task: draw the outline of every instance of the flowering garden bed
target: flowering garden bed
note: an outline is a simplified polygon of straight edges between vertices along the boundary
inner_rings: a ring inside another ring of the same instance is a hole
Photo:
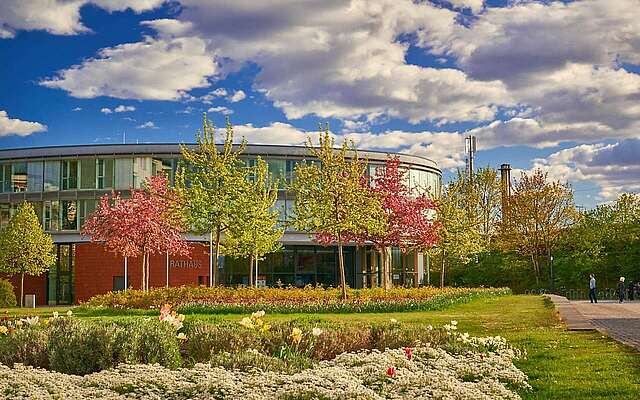
[[[271,322],[262,310],[238,320],[215,324],[191,323],[168,306],[163,306],[159,318],[138,318],[107,323],[58,315],[48,318],[3,319],[0,332],[0,385],[0,393],[7,398],[148,398],[311,399],[451,398],[456,399],[478,398],[519,399],[517,391],[529,389],[526,375],[513,365],[513,360],[524,356],[500,337],[474,337],[458,332],[456,320],[442,327],[406,326],[394,320],[373,325],[325,323],[321,325],[307,321]]]
[[[454,304],[466,302],[481,297],[506,295],[512,292],[507,288],[446,288],[442,289],[430,287],[415,288],[373,289],[348,289],[348,301],[342,301],[340,289],[315,287],[295,288],[265,288],[185,287],[151,289],[147,292],[136,290],[129,290],[125,292],[114,292],[93,297],[86,303],[84,312],[95,312],[99,314],[108,309],[158,309],[164,304],[172,304],[183,313],[205,313],[209,314],[222,313],[248,313],[260,308],[271,313],[340,313],[363,312],[393,312],[439,310]]]

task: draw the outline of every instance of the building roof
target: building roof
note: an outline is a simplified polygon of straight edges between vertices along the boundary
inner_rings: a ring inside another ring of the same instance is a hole
[[[78,157],[85,156],[100,156],[111,155],[115,156],[150,155],[163,156],[180,154],[180,143],[144,143],[142,144],[107,144],[73,145],[34,147],[10,149],[0,149],[0,160],[10,160],[40,158],[44,159],[49,158]],[[293,157],[304,157],[309,154],[305,146],[248,144],[244,153],[251,155]],[[389,153],[399,156],[401,162],[440,171],[435,161],[425,157],[406,154],[377,151],[359,151],[359,155],[374,161],[384,161]],[[190,147],[195,148],[195,143],[185,144]]]

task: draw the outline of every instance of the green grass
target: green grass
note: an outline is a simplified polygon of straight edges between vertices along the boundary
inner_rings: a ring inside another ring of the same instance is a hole
[[[441,325],[457,319],[460,331],[476,335],[500,335],[505,337],[514,345],[528,352],[527,360],[517,361],[517,365],[529,376],[533,391],[521,393],[523,399],[640,399],[640,353],[596,332],[569,332],[558,322],[552,303],[539,296],[504,296],[478,299],[468,303],[455,305],[445,310],[395,313],[319,314],[268,314],[265,320],[301,320],[324,322],[359,323],[382,322],[394,318],[404,324],[424,324]],[[217,315],[196,314],[187,316],[188,320],[200,319],[212,322],[222,320],[239,321],[244,315]],[[136,317],[143,313],[139,311],[101,316],[94,314],[84,314],[88,318],[115,319]],[[54,309],[35,309],[39,313],[49,316]],[[145,311],[144,315],[157,315],[157,311]],[[58,311],[65,313],[68,307],[57,307]],[[83,317],[83,310],[77,309],[76,315]],[[10,313],[19,313],[15,308]],[[33,310],[29,310],[28,315],[33,315]]]

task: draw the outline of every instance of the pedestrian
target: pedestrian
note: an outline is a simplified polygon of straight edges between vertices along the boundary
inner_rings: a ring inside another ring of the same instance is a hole
[[[624,285],[625,278],[621,276],[618,285],[619,302],[621,303],[624,301],[625,295],[625,283]]]
[[[593,274],[590,274],[589,289],[589,298],[591,303],[597,303],[596,288],[596,280]]]

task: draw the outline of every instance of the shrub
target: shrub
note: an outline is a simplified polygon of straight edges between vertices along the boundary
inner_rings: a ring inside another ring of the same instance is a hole
[[[11,366],[15,363],[20,363],[41,368],[49,368],[49,361],[47,347],[49,336],[47,331],[34,327],[28,327],[13,331],[10,335],[2,335],[0,342],[0,363]]]
[[[54,318],[49,325],[49,339],[48,348],[50,367],[56,371],[69,374],[85,375],[115,366],[112,350],[115,330],[115,326],[106,326],[90,321],[85,321],[72,318]]]
[[[16,298],[13,286],[10,281],[4,279],[0,279],[0,307],[16,307]]]
[[[147,292],[131,290],[92,297],[87,304],[89,313],[109,313],[109,308],[124,309],[158,309],[164,304],[168,303],[180,308],[181,312],[187,314],[202,313],[213,314],[246,313],[261,309],[271,313],[341,313],[364,312],[394,312],[442,309],[457,303],[466,302],[479,297],[510,294],[510,289],[476,288],[435,288],[431,287],[413,288],[397,288],[385,290],[379,288],[348,290],[349,300],[341,301],[339,289],[317,287],[293,288],[270,288],[190,287],[154,288]]]
[[[118,326],[114,337],[113,346],[113,355],[116,363],[127,363],[134,364],[138,363],[147,364],[159,364],[166,367],[175,368],[181,366],[181,358],[179,342],[176,338],[177,331],[173,325],[163,322],[161,322],[156,319],[137,319],[133,321],[128,321]]]

